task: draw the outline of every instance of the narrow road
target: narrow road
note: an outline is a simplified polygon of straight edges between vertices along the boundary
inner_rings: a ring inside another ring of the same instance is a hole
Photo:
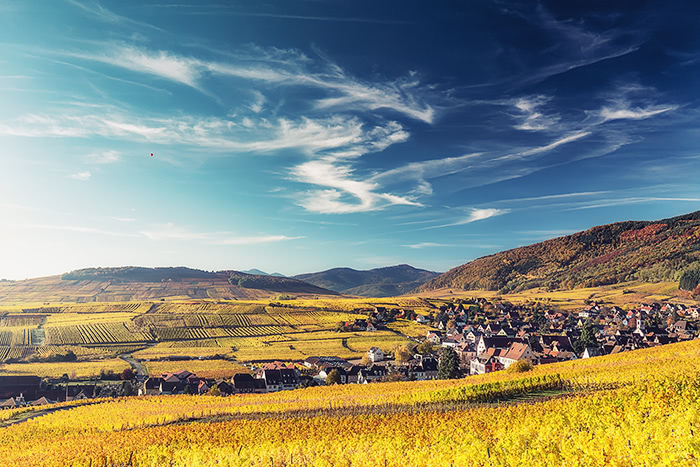
[[[118,356],[120,358],[129,364],[136,374],[137,375],[137,379],[142,380],[146,379],[148,376],[148,370],[145,365],[133,358],[132,354],[123,354]]]

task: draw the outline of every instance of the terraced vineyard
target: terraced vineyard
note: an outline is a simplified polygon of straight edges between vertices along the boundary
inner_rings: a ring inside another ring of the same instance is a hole
[[[353,300],[353,308],[346,309],[344,302],[330,309],[305,303],[286,305],[254,302],[182,301],[165,302],[66,304],[19,309],[8,307],[0,310],[0,362],[10,360],[43,359],[73,351],[80,362],[95,361],[130,352],[138,359],[162,359],[174,355],[194,357],[220,355],[243,362],[280,359],[287,360],[301,360],[311,355],[326,354],[359,359],[365,351],[375,345],[389,352],[397,343],[406,343],[406,338],[395,331],[339,333],[334,330],[339,323],[367,317],[353,310],[359,302]],[[9,370],[0,368],[0,375]]]
[[[125,323],[108,323],[104,324],[97,324],[66,326],[46,327],[46,343],[50,345],[91,344],[108,344],[123,343],[144,342],[153,341],[154,337],[148,332],[130,330]]]

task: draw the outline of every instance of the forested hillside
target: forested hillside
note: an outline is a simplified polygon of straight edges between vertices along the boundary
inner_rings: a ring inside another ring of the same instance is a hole
[[[574,234],[480,258],[455,268],[431,280],[417,290],[424,291],[445,288],[500,290],[506,292],[541,287],[552,289],[597,286],[635,280],[654,282],[668,280],[680,280],[686,273],[686,279],[691,279],[697,275],[693,272],[700,268],[700,211],[689,214],[657,221],[628,221],[599,226]],[[685,288],[697,286],[692,280],[684,280]]]

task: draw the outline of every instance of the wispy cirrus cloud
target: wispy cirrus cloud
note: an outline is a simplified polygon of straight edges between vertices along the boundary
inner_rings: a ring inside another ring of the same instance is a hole
[[[448,227],[459,226],[464,225],[483,220],[509,213],[512,210],[505,208],[501,209],[495,208],[470,208],[467,216],[454,222],[433,226],[425,227],[417,230],[429,230]]]
[[[106,150],[108,151],[97,152],[89,154],[85,158],[86,162],[94,164],[112,164],[120,162],[122,154],[118,151],[114,150]]]
[[[92,175],[90,171],[82,171],[69,175],[70,178],[81,181],[86,181],[90,179]]]
[[[551,98],[541,95],[535,96],[521,97],[512,101],[512,105],[517,109],[518,113],[515,117],[519,122],[513,128],[526,131],[542,131],[549,130],[556,126],[560,119],[559,114],[545,114],[542,108]]]
[[[206,232],[202,232],[191,230],[190,228],[179,226],[172,223],[154,225],[147,229],[137,232],[142,236],[154,241],[200,241],[212,245],[251,245],[271,243],[301,239],[306,237],[300,236],[272,235],[267,234],[242,236],[235,235],[231,232],[224,231]]]
[[[598,113],[604,122],[615,120],[640,120],[648,118],[677,109],[677,106],[661,106],[659,105],[642,108],[643,107],[630,107],[628,103],[624,102],[619,102],[615,107],[603,107]]]
[[[423,242],[421,243],[411,244],[405,245],[401,245],[404,247],[414,249],[432,248],[437,247],[453,247],[458,245],[453,244],[449,244],[430,242]]]
[[[53,53],[79,59],[100,62],[139,73],[152,75],[203,91],[202,80],[205,76],[241,79],[276,86],[290,86],[311,88],[329,94],[312,100],[314,108],[325,110],[334,109],[352,110],[388,110],[431,124],[436,116],[436,108],[427,102],[426,95],[435,95],[430,88],[421,84],[415,73],[411,73],[405,78],[372,82],[366,82],[352,76],[342,68],[328,59],[314,61],[297,51],[268,50],[260,48],[253,48],[243,53],[229,55],[230,61],[209,61],[161,50],[151,50],[129,44],[107,43],[97,50],[76,52],[54,51]]]
[[[76,0],[64,0],[68,3],[78,8],[88,15],[106,22],[115,24],[128,25],[134,27],[147,27],[155,30],[162,31],[160,28],[144,22],[136,21],[124,16],[117,14],[106,8],[96,1],[85,1],[81,2]]]

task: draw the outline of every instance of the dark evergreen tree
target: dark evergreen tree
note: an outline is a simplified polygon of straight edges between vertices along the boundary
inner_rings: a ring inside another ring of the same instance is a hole
[[[445,346],[440,353],[438,367],[438,379],[455,379],[461,377],[461,372],[459,366],[459,358],[456,352],[451,348]]]

